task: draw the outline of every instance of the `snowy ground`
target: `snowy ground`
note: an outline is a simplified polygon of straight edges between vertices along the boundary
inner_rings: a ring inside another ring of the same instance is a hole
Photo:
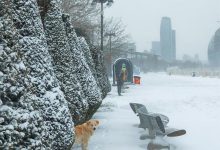
[[[158,112],[167,115],[170,119],[168,126],[182,129],[182,128],[186,129],[187,134],[179,137],[164,137],[165,141],[171,144],[171,150],[220,150],[220,144],[219,140],[220,132],[220,79],[211,78],[175,76],[169,76],[164,73],[151,73],[147,74],[142,74],[141,85],[130,85],[123,95],[119,97],[114,86],[112,91],[104,101],[103,105],[95,115],[94,118],[98,119],[102,122],[92,137],[89,144],[89,150],[146,150],[147,146],[148,140],[140,140],[139,138],[145,131],[137,127],[139,120],[130,109],[129,102],[136,102],[144,104],[152,112]],[[74,148],[73,149],[80,150],[80,148]]]

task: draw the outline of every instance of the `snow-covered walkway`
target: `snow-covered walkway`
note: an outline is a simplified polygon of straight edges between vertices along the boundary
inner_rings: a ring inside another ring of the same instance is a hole
[[[187,134],[183,136],[173,138],[169,137],[165,137],[164,140],[170,143],[172,149],[179,150],[220,150],[220,144],[219,140],[220,130],[220,79],[196,77],[173,76],[169,76],[164,73],[151,73],[147,74],[142,74],[141,85],[130,85],[123,95],[119,97],[114,86],[112,91],[104,101],[103,105],[95,115],[94,118],[99,119],[101,122],[100,126],[95,133],[89,144],[89,150],[146,150],[148,141],[139,139],[140,135],[146,132],[142,129],[137,128],[139,121],[130,108],[129,102],[138,102],[146,105],[149,111],[161,113],[167,115],[170,119],[169,126],[173,127],[186,129]],[[73,148],[78,150],[80,148]]]

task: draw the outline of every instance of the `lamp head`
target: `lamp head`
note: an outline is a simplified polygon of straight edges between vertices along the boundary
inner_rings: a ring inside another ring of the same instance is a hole
[[[96,6],[97,2],[96,2],[93,0],[91,4],[92,6]]]
[[[107,6],[111,6],[113,2],[113,0],[93,0],[92,3],[92,5],[96,5],[98,3],[106,3],[107,1]]]
[[[108,0],[107,6],[109,6],[109,7],[113,4],[113,0]]]

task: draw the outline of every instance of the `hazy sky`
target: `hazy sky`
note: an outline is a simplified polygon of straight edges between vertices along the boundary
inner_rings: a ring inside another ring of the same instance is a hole
[[[172,28],[176,30],[177,54],[177,59],[182,59],[182,54],[188,54],[192,56],[198,53],[201,60],[207,60],[207,48],[210,40],[216,30],[220,25],[217,21],[220,21],[220,0],[114,0],[114,4],[109,8],[105,8],[105,17],[121,18],[122,22],[126,25],[127,33],[130,33],[137,46],[137,51],[150,50],[152,41],[159,41],[160,37],[160,21],[163,16],[167,16],[171,18]]]

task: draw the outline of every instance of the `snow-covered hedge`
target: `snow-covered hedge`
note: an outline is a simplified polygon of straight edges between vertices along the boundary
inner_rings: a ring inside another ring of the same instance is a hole
[[[69,108],[71,113],[73,117],[74,123],[77,124],[81,123],[86,120],[87,110],[88,112],[88,106],[87,97],[84,95],[81,84],[80,84],[76,74],[75,67],[79,65],[74,61],[72,50],[71,52],[72,43],[69,43],[69,37],[67,37],[68,33],[66,32],[61,11],[61,1],[59,0],[51,0],[48,11],[45,17],[44,21],[44,25],[49,49],[49,53],[50,53],[53,59],[53,63],[56,75],[60,83],[62,91],[64,92],[66,100],[68,101]]]
[[[104,62],[103,52],[94,46],[90,44],[89,43],[90,50],[93,60],[95,68],[97,81],[99,87],[100,87],[102,94],[102,98],[104,99],[107,95],[107,93],[111,91],[111,86],[110,82],[108,78],[107,72],[105,67]]]
[[[97,51],[91,51],[84,38],[78,38],[72,25],[69,16],[61,13],[61,0],[52,0],[48,1],[38,0],[23,0],[15,1],[1,0],[0,3],[0,149],[62,149],[69,150],[74,142],[74,133],[73,126],[84,122],[92,117],[99,107],[103,99],[110,90],[110,85],[104,68],[102,54]]]
[[[0,63],[0,76],[1,80],[0,89],[0,149],[67,149],[72,145],[74,138],[72,117],[69,112],[68,106],[54,73],[54,72],[51,62],[51,58],[48,52],[47,45],[37,5],[36,0],[30,0],[8,1],[4,0],[0,2]]]
[[[91,70],[90,69],[83,52],[84,51],[82,45],[81,39],[78,37],[77,36],[74,29],[71,25],[69,16],[65,14],[63,14],[63,19],[65,23],[66,31],[66,35],[67,33],[69,43],[73,58],[74,63],[73,68],[74,66],[74,74],[76,74],[78,80],[82,87],[82,90],[87,99],[88,105],[89,106],[88,111],[86,117],[87,120],[91,118],[93,114],[94,114],[101,104],[102,101],[101,96],[100,88],[99,88]]]
[[[79,43],[80,41],[79,45],[80,44],[83,51],[83,53],[85,57],[85,59],[87,63],[88,64],[91,71],[97,82],[97,76],[95,68],[95,65],[91,54],[90,49],[84,37],[79,37]]]

